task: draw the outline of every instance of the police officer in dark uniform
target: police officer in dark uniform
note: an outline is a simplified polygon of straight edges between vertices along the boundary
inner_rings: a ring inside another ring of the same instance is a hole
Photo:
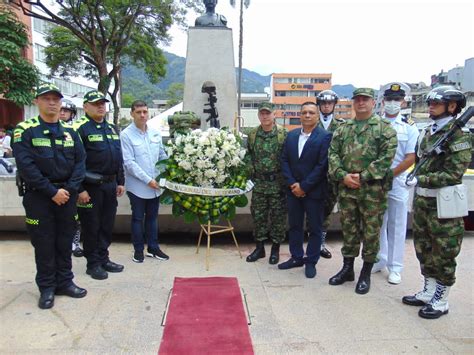
[[[72,128],[59,121],[62,94],[56,86],[47,83],[40,85],[37,89],[35,102],[39,110],[38,116],[18,124],[14,132],[13,149],[19,175],[22,181],[20,195],[23,195],[23,203],[26,214],[26,226],[35,250],[35,258],[37,270],[36,281],[41,294],[38,305],[42,310],[54,307],[54,294],[80,298],[86,296],[87,290],[76,286],[73,282],[71,247],[76,225],[75,221],[77,193],[85,173],[85,152],[79,136]]]
[[[125,266],[112,262],[109,258],[108,248],[111,243],[113,227],[117,209],[117,198],[124,194],[124,176],[121,146],[118,133],[113,125],[109,124],[105,119],[106,111],[106,102],[109,102],[101,92],[94,90],[84,94],[84,107],[85,115],[75,123],[74,127],[82,139],[87,156],[86,163],[86,176],[79,192],[78,205],[78,213],[82,228],[84,254],[87,260],[87,272],[93,279],[102,280],[108,278],[108,272],[122,272]]]

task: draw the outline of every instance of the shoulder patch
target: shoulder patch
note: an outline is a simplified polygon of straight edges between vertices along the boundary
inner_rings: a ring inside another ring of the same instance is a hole
[[[84,115],[83,117],[82,117],[73,124],[73,129],[76,130],[80,128],[80,127],[89,121]]]
[[[404,117],[403,116],[402,121],[410,125],[414,125],[415,123],[415,121],[409,117]]]
[[[471,149],[471,146],[469,142],[462,142],[450,146],[450,150],[453,152],[458,152],[464,150]]]

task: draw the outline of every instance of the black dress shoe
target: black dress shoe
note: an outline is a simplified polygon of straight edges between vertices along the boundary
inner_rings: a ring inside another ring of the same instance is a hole
[[[305,266],[305,276],[308,278],[313,278],[315,277],[317,273],[315,265],[315,263],[306,263]]]
[[[51,291],[46,291],[42,292],[39,299],[38,306],[41,309],[49,309],[53,307],[54,305],[54,291],[50,290]]]
[[[86,273],[92,277],[94,279],[99,280],[103,280],[108,278],[108,273],[102,268],[103,267],[99,265],[97,266],[92,268],[88,268],[86,271]]]
[[[124,270],[124,266],[113,262],[109,260],[109,261],[102,265],[103,269],[107,271],[107,272],[118,273],[123,271]]]
[[[321,257],[328,259],[332,258],[332,255],[330,251],[325,247],[323,247],[320,252]]]
[[[63,295],[68,296],[74,298],[82,298],[86,296],[87,294],[87,290],[79,287],[74,284],[72,284],[66,288],[56,289],[55,295]]]
[[[304,264],[303,260],[296,260],[292,258],[290,258],[290,259],[278,265],[278,268],[282,270],[285,270],[298,267],[302,267]]]

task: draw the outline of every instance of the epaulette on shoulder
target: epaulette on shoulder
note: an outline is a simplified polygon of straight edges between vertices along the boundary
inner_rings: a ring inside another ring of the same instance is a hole
[[[17,127],[22,129],[25,130],[29,128],[38,126],[40,123],[38,117],[34,117],[25,121],[18,123]]]
[[[380,117],[381,121],[386,124],[389,124],[390,126],[391,122],[389,120],[383,117]]]
[[[415,123],[415,122],[412,118],[408,117],[404,117],[403,116],[402,121],[410,125],[414,125]]]
[[[334,120],[339,123],[345,123],[346,121],[345,119],[338,117],[336,118],[335,116]]]
[[[86,117],[84,116],[79,119],[73,124],[73,129],[76,130],[80,128],[83,125],[89,121],[90,120]]]

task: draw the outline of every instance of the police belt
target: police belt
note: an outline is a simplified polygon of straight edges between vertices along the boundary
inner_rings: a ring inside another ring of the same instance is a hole
[[[59,188],[63,188],[67,185],[67,181],[51,181],[52,184],[59,189]]]
[[[52,185],[59,189],[61,188],[65,188],[67,184],[67,181],[50,181]],[[32,187],[26,184],[25,185],[25,192],[38,191],[38,189]]]
[[[275,181],[279,179],[280,177],[280,173],[278,170],[277,172],[265,173],[255,173],[254,175],[255,179],[267,181]]]
[[[105,183],[112,182],[116,180],[117,175],[105,175],[97,173],[91,172],[86,172],[84,180],[84,183],[88,184],[92,184],[99,185]]]
[[[416,193],[418,196],[427,197],[436,197],[438,189],[431,189],[419,187],[416,187]]]

